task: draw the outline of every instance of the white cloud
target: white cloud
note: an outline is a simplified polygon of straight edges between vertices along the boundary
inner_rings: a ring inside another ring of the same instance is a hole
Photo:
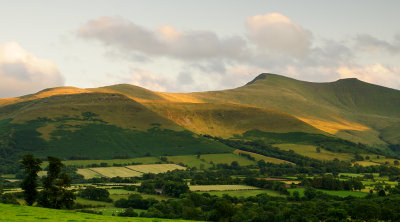
[[[388,86],[388,87],[400,89],[400,67],[391,67],[385,66],[379,63],[375,63],[377,64],[373,64],[365,66],[343,66],[339,67],[336,71],[340,76],[342,78],[356,78],[370,83]]]
[[[246,25],[250,39],[262,50],[274,53],[285,53],[297,56],[304,55],[311,48],[312,33],[301,26],[292,22],[290,19],[279,13],[270,13],[263,15],[258,15],[247,18]]]
[[[26,94],[35,92],[46,88],[63,85],[64,84],[64,80],[55,64],[48,60],[38,58],[25,50],[16,42],[6,42],[0,46],[0,98],[16,96],[20,96]]]
[[[210,31],[189,31],[181,32],[169,25],[163,25],[153,30],[140,26],[120,17],[102,17],[90,21],[78,29],[77,35],[87,39],[95,39],[110,47],[115,47],[122,51],[129,53],[141,53],[148,56],[162,56],[176,58],[183,60],[199,60],[213,58],[228,58],[232,59],[242,57],[246,52],[246,42],[240,37],[236,36],[224,38],[220,38],[214,33]]]
[[[147,89],[153,90],[156,91],[166,91],[169,86],[173,85],[170,79],[166,78],[159,74],[152,74],[151,72],[143,70],[137,69],[132,69],[131,71],[132,73],[130,77],[127,82],[131,84],[143,87]]]
[[[392,42],[380,40],[368,35],[359,35],[356,39],[356,44],[348,38],[342,41],[326,39],[314,39],[311,32],[282,14],[276,13],[267,14],[248,17],[245,24],[246,30],[242,37],[239,35],[222,38],[212,31],[180,31],[169,25],[162,25],[154,29],[146,28],[120,17],[103,17],[91,20],[81,27],[76,34],[83,38],[96,40],[107,46],[109,51],[108,57],[128,60],[133,63],[137,62],[143,70],[135,70],[128,82],[158,91],[184,91],[226,89],[240,86],[248,82],[256,75],[263,72],[270,72],[285,75],[302,80],[323,82],[335,80],[339,78],[355,77],[365,81],[395,88],[400,88],[399,79],[400,69],[381,61],[389,61],[387,58],[364,52],[383,51],[388,52],[393,55],[400,52],[400,36],[396,36]],[[158,68],[159,60],[169,61],[168,67],[172,67],[166,74],[164,69]]]
[[[400,35],[396,35],[393,42],[391,42],[383,40],[378,39],[370,35],[364,34],[360,35],[358,35],[355,39],[358,48],[366,52],[374,54],[379,52],[384,51],[392,55],[399,54],[400,54]]]

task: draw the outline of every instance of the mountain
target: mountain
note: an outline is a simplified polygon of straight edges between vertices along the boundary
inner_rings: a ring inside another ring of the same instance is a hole
[[[244,86],[227,90],[191,93],[166,93],[153,91],[127,84],[122,84],[97,88],[85,89],[70,87],[61,87],[42,90],[37,93],[16,98],[0,99],[0,150],[3,158],[18,156],[22,153],[31,152],[41,156],[54,155],[65,158],[112,158],[120,156],[169,155],[178,155],[202,153],[217,153],[232,152],[232,148],[206,137],[199,136],[203,134],[226,138],[240,137],[256,130],[260,132],[287,135],[294,132],[310,135],[320,135],[324,138],[336,138],[364,144],[389,151],[389,147],[395,150],[399,148],[400,140],[400,91],[371,84],[355,79],[343,79],[328,83],[316,83],[301,81],[274,74],[261,74]]]

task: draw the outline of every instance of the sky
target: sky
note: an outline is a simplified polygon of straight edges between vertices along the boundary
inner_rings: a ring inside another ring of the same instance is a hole
[[[197,1],[187,0],[147,1],[125,0],[46,1],[42,0],[8,1],[0,0],[0,98],[19,96],[58,86],[72,86],[82,88],[89,88],[124,83],[141,86],[152,90],[170,92],[185,92],[219,90],[242,86],[261,73],[275,73],[305,81],[328,82],[343,78],[357,78],[364,81],[400,90],[400,12],[400,1],[341,0],[331,1],[312,0],[250,1],[207,0]]]

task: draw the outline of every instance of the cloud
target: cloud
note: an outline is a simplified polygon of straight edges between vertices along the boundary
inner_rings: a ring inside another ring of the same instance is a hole
[[[364,51],[371,53],[376,53],[382,51],[388,52],[388,53],[393,55],[398,54],[400,54],[400,35],[396,35],[393,42],[386,41],[378,39],[370,35],[366,34],[361,34],[363,35],[358,35],[355,39],[358,48]]]
[[[18,96],[38,91],[46,88],[63,85],[64,83],[64,79],[58,70],[58,69],[54,63],[48,60],[38,58],[25,50],[16,42],[7,42],[0,45],[0,98]]]
[[[379,54],[372,55],[376,52],[387,52],[391,55],[400,54],[400,35],[395,36],[394,41],[386,41],[378,39],[370,35],[360,35],[355,38],[338,40],[314,38],[312,32],[283,15],[278,13],[269,13],[247,17],[245,24],[245,34],[222,37],[213,32],[204,30],[191,30],[181,31],[170,25],[162,25],[152,29],[138,25],[121,17],[103,17],[91,20],[79,28],[77,35],[82,38],[98,41],[105,45],[108,50],[107,58],[122,58],[137,65],[146,70],[135,69],[128,82],[159,91],[182,91],[226,89],[240,86],[246,83],[258,74],[264,72],[270,72],[285,75],[302,80],[323,82],[336,80],[338,78],[356,77],[362,80],[395,88],[400,88],[398,81],[400,71],[397,67],[393,58],[388,58]],[[163,75],[165,64],[170,68],[167,75]],[[392,66],[386,63],[390,60],[394,61]]]
[[[385,66],[379,63],[375,63],[377,64],[373,64],[365,66],[343,66],[339,67],[336,71],[340,76],[342,78],[356,78],[370,83],[388,86],[388,87],[400,89],[400,67],[395,67]]]
[[[143,87],[147,89],[153,90],[156,91],[167,91],[170,87],[174,85],[170,79],[164,77],[160,74],[154,74],[148,71],[139,69],[132,69],[131,71],[131,75],[127,82],[131,84]]]
[[[260,50],[267,51],[274,53],[285,53],[297,56],[304,55],[311,48],[312,33],[301,26],[292,22],[290,19],[279,13],[270,13],[263,15],[258,15],[247,18],[246,25],[249,37],[258,47]]]
[[[164,25],[160,26],[156,29],[152,30],[133,23],[121,17],[102,17],[90,21],[78,29],[77,33],[80,37],[88,39],[95,39],[110,47],[117,47],[118,49],[128,53],[141,53],[148,56],[162,56],[175,58],[183,60],[199,60],[213,58],[228,58],[232,59],[244,56],[246,52],[246,43],[244,39],[238,36],[234,36],[225,38],[219,38],[214,32],[208,31],[189,31],[181,32],[169,25]]]

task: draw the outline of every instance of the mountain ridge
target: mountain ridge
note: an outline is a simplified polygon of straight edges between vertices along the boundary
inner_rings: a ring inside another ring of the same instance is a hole
[[[51,142],[53,147],[63,141],[63,133],[71,138],[80,138],[73,133],[81,131],[90,137],[114,129],[119,132],[104,142],[115,149],[119,146],[126,147],[122,141],[133,144],[128,136],[136,137],[140,131],[144,135],[160,135],[158,130],[162,131],[188,141],[202,134],[226,138],[230,138],[254,130],[271,133],[283,133],[298,132],[320,134],[366,144],[387,150],[392,145],[400,144],[400,137],[398,131],[400,127],[400,91],[364,82],[354,78],[343,79],[332,82],[322,83],[307,82],[271,73],[262,73],[242,87],[227,90],[186,93],[169,93],[152,91],[142,87],[126,84],[120,84],[96,88],[81,89],[74,87],[59,87],[42,90],[37,93],[15,98],[0,99],[0,121],[4,121],[3,135],[17,136],[22,134],[12,134],[17,129],[28,130],[35,140],[39,141],[35,146]],[[176,153],[179,149],[170,144],[169,149]],[[86,149],[79,144],[69,141],[68,144]],[[94,139],[91,143],[84,142],[94,148],[97,143]],[[199,152],[198,147],[190,151],[181,152]],[[133,154],[128,148],[124,148],[127,153]],[[97,131],[96,126],[106,131]],[[86,133],[81,130],[89,130],[93,133]],[[18,142],[22,138],[13,138]],[[136,148],[135,152],[143,153]],[[185,130],[191,133],[185,135]]]

